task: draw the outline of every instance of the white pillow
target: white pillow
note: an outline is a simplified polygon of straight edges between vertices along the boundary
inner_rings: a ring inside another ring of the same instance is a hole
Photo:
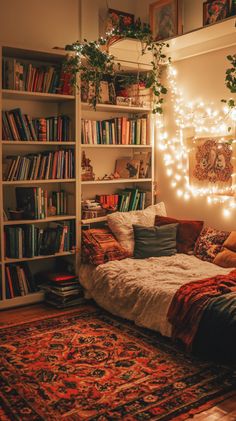
[[[152,205],[143,210],[126,212],[116,212],[107,216],[108,225],[120,244],[132,255],[134,250],[134,242],[133,225],[137,224],[145,226],[154,226],[155,217],[156,215],[163,216],[167,216],[164,202],[161,202],[155,205]]]

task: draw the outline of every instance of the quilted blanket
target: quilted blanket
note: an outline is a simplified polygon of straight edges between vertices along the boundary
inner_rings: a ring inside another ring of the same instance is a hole
[[[110,262],[94,267],[95,266],[82,265],[80,272],[80,282],[85,287],[87,298],[92,298],[102,307],[114,314],[133,321],[137,324],[160,332],[163,335],[171,337],[172,326],[167,317],[168,310],[174,295],[181,286],[193,281],[206,278],[206,275],[210,277],[217,275],[223,275],[229,273],[231,269],[225,269],[208,262],[202,261],[194,256],[189,256],[185,254],[177,254],[173,256],[165,256],[156,258],[140,259],[132,259],[128,258],[123,260]]]

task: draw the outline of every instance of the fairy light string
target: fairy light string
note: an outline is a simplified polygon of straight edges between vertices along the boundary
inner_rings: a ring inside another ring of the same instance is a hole
[[[157,127],[158,147],[163,153],[163,158],[167,176],[171,178],[171,187],[175,189],[177,196],[187,201],[194,197],[206,197],[207,204],[223,203],[223,214],[226,218],[232,215],[232,211],[236,211],[236,181],[230,186],[221,186],[216,183],[209,187],[198,187],[191,185],[189,177],[189,158],[190,154],[197,144],[199,139],[206,137],[206,138],[217,137],[218,141],[218,148],[221,148],[221,144],[228,142],[230,150],[232,150],[236,141],[235,133],[236,113],[236,108],[230,109],[226,106],[220,111],[213,109],[213,105],[210,106],[201,100],[187,102],[177,82],[177,71],[172,64],[169,64],[167,70],[167,76],[169,88],[174,114],[176,130],[173,138],[165,131],[162,117],[157,118]],[[191,141],[187,140],[189,132],[192,134]],[[232,180],[236,180],[236,174],[231,174]],[[229,126],[232,129],[228,130]]]

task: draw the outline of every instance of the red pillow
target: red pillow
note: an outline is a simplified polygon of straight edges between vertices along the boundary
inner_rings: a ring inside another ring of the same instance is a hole
[[[177,253],[188,253],[193,252],[194,247],[197,239],[203,227],[203,221],[187,220],[179,220],[175,218],[167,217],[156,215],[155,220],[155,225],[160,226],[168,224],[178,223],[177,234],[176,243],[177,241]]]
[[[128,254],[118,242],[113,235],[111,231],[107,228],[99,228],[95,229],[91,229],[82,231],[82,259],[84,263],[88,263],[96,265],[102,264],[112,260],[120,260],[128,257]]]

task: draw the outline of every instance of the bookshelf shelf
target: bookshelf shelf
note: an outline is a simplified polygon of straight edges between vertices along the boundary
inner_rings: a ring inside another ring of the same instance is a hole
[[[103,104],[97,104],[96,109],[98,111],[113,111],[121,113],[141,113],[150,112],[152,108],[148,107],[128,106],[123,105]],[[81,106],[83,110],[92,110],[92,108],[91,104],[86,103],[82,102]]]
[[[109,184],[114,184],[133,183],[139,183],[152,182],[152,178],[144,178],[138,179],[130,178],[128,179],[122,179],[104,180],[86,181],[82,181],[81,184],[84,185]]]
[[[42,51],[12,46],[0,45],[1,74],[2,82],[0,86],[0,105],[2,117],[0,123],[0,153],[2,157],[0,161],[0,201],[2,208],[0,215],[0,253],[1,257],[0,276],[0,310],[44,300],[44,291],[32,292],[37,289],[33,277],[42,270],[53,271],[68,267],[78,273],[78,263],[80,212],[78,199],[80,195],[78,174],[80,165],[79,132],[79,97],[76,92],[71,94],[69,75],[65,73],[63,65],[67,52],[52,50]],[[5,209],[17,210],[22,208],[30,217],[35,215],[37,219],[5,220]],[[51,207],[56,209],[57,215],[40,219]],[[41,254],[33,257],[16,258],[23,255],[33,256],[35,254]],[[47,178],[57,176],[74,178]],[[47,255],[41,253],[53,253]]]
[[[0,310],[4,310],[8,308],[24,305],[36,303],[44,300],[44,295],[45,295],[44,291],[39,291],[34,293],[25,295],[23,296],[18,296],[14,298],[3,300],[0,301]]]
[[[74,141],[59,141],[61,142],[55,141],[16,141],[2,140],[2,144],[5,145],[10,146],[14,146],[18,145],[23,146],[23,145],[28,146],[34,146],[36,147],[40,145],[43,146],[47,147],[58,146],[64,146],[62,147],[69,146],[74,146],[76,142]]]
[[[57,253],[50,255],[42,255],[33,257],[15,258],[5,258],[4,261],[5,264],[21,262],[33,261],[37,260],[48,259],[65,256],[75,255],[75,251],[73,250],[68,252],[63,252]]]
[[[54,222],[66,220],[71,220],[76,219],[76,216],[74,215],[59,215],[61,216],[56,215],[56,216],[49,217],[41,219],[31,219],[25,220],[27,219],[21,220],[8,220],[3,222],[4,227],[5,226],[14,225],[19,225],[41,223]]]
[[[102,222],[106,222],[107,220],[107,216],[104,216],[95,218],[82,219],[81,221],[82,225],[96,223]]]
[[[38,92],[20,91],[7,89],[3,89],[2,91],[2,95],[3,99],[25,100],[41,101],[56,102],[74,101],[76,96],[72,95],[64,95],[58,94],[44,93]]]
[[[46,179],[38,180],[24,180],[8,181],[4,181],[2,182],[3,186],[8,186],[13,185],[11,186],[20,185],[42,184],[59,183],[73,183],[77,180],[74,178],[72,179],[52,179],[44,180]]]
[[[109,148],[107,149],[112,148],[127,148],[131,149],[134,148],[141,149],[143,148],[150,149],[153,147],[150,145],[134,145],[128,144],[130,145],[112,144],[106,144],[108,145],[100,144],[82,144],[81,147],[84,148]]]

